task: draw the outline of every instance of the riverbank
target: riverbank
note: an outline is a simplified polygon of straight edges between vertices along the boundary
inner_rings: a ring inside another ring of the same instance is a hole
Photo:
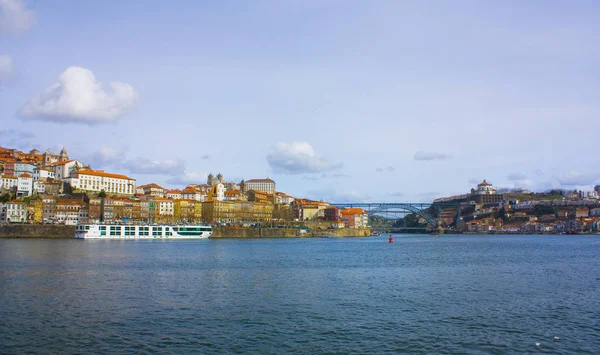
[[[358,229],[352,228],[330,229],[304,231],[300,229],[292,228],[244,228],[222,227],[215,227],[211,238],[217,239],[222,238],[247,239],[256,238],[299,238],[322,237],[365,237],[370,236],[370,230],[364,228]]]
[[[12,225],[0,225],[0,238],[35,238],[58,239],[71,239],[75,237],[75,226],[40,224],[14,224]]]
[[[217,239],[222,238],[295,238],[318,237],[365,237],[370,235],[370,229],[365,229],[346,228],[338,229],[318,229],[307,231],[295,228],[243,228],[221,227],[215,227],[211,238]],[[44,224],[46,225],[26,224],[15,224],[11,225],[0,225],[0,238],[36,238],[59,239],[71,239],[75,237],[75,226],[56,225]]]

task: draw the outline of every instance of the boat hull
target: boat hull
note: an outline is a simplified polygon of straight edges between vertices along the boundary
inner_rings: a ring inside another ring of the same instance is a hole
[[[132,240],[160,240],[201,239],[208,239],[212,234],[212,227],[207,225],[178,225],[174,226],[168,225],[116,225],[93,224],[89,225],[77,225],[75,239],[99,239]]]

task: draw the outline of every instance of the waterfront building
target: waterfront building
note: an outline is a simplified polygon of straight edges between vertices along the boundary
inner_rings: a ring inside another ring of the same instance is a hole
[[[275,195],[259,190],[249,190],[246,194],[248,202],[249,201],[254,202],[258,202],[273,203],[274,198],[272,197]]]
[[[228,190],[224,192],[224,199],[227,201],[232,201],[239,200],[241,196],[241,194],[240,190]]]
[[[347,208],[342,211],[342,218],[346,221],[346,225],[351,228],[364,228],[368,227],[368,215],[366,211],[360,208]]]
[[[202,191],[200,188],[188,186],[182,191],[181,196],[182,199],[200,201],[204,201],[206,196]]]
[[[162,187],[154,183],[149,184],[145,185],[139,187],[144,195],[149,195],[153,196],[164,197],[165,195],[165,189]]]
[[[174,201],[163,197],[155,197],[154,199],[156,203],[158,217],[160,221],[171,221],[174,214]]]
[[[503,201],[503,195],[497,193],[496,189],[493,188],[492,185],[485,180],[484,180],[479,184],[477,185],[477,189],[471,189],[471,195],[469,199],[470,201],[474,201],[478,204],[482,204],[499,203]]]
[[[203,202],[202,203],[202,217],[205,222],[212,223],[233,222],[235,219],[235,201],[228,201],[208,200]]]
[[[294,197],[293,197],[282,192],[276,192],[275,195],[275,202],[276,204],[285,205],[289,205],[294,201]]]
[[[98,193],[103,190],[108,194],[121,195],[133,195],[136,190],[136,180],[124,175],[109,173],[99,170],[80,169],[74,172],[68,182],[75,188],[85,191]]]
[[[37,224],[42,223],[43,217],[43,202],[42,200],[38,198],[38,199],[31,200],[28,207],[28,219],[29,221]]]
[[[576,218],[585,218],[589,217],[589,209],[585,207],[580,207],[582,208],[576,208]]]
[[[4,175],[2,175],[0,183],[0,187],[1,189],[10,190],[16,190],[17,188],[18,182],[18,178],[14,176]]]
[[[76,160],[69,160],[65,161],[58,161],[47,166],[53,170],[56,179],[61,180],[68,179],[75,172],[83,167],[82,163]]]
[[[156,201],[152,200],[141,200],[140,203],[140,219],[143,221],[152,222],[156,221],[157,215],[157,206]]]
[[[45,181],[49,179],[55,179],[55,174],[53,170],[46,168],[35,168],[33,172],[34,181],[35,180],[40,180]]]
[[[337,221],[341,219],[342,217],[342,211],[340,208],[333,206],[328,206],[324,211],[324,220],[329,221]]]
[[[177,221],[181,221],[190,222],[195,220],[195,207],[196,201],[192,200],[186,200],[178,199],[173,201],[174,205],[174,219]]]
[[[181,200],[182,198],[182,191],[178,189],[173,189],[171,190],[165,190],[165,197],[168,198],[175,200]]]
[[[54,163],[68,161],[69,159],[66,148],[64,146],[59,154],[57,154],[51,153],[51,152],[47,150],[46,152],[42,154],[42,163],[43,167],[47,167]]]
[[[269,178],[264,178],[266,179],[251,179],[247,181],[245,181],[245,187],[246,191],[253,190],[263,191],[271,194],[275,193],[276,184],[273,180]]]
[[[59,199],[56,204],[56,220],[59,224],[72,225],[77,225],[79,220],[80,213],[80,209],[84,207],[84,201],[77,199],[68,199]]]
[[[27,222],[27,205],[22,202],[11,202],[4,204],[0,205],[0,221],[7,223],[23,223]]]
[[[42,200],[42,222],[45,223],[51,223],[55,221],[56,217],[56,199],[52,197],[44,197]]]
[[[25,173],[17,177],[17,194],[15,194],[19,197],[23,197],[32,195],[33,191],[33,179],[31,175]]]
[[[4,174],[14,176],[19,176],[25,174],[33,175],[35,169],[35,165],[28,163],[16,161],[12,160],[12,161],[5,162],[4,167]]]
[[[213,185],[211,189],[208,194],[208,199],[211,200],[224,201],[225,199],[225,188],[223,184],[219,183],[214,185]]]

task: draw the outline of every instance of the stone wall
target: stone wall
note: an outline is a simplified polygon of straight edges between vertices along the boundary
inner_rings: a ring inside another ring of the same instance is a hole
[[[0,225],[0,238],[58,238],[67,239],[75,237],[75,226],[55,225],[13,224],[15,225]]]
[[[356,229],[352,228],[336,229],[316,230],[306,233],[300,233],[300,230],[292,228],[242,228],[220,227],[215,227],[211,238],[291,238],[314,237],[361,237],[370,236],[370,229]]]

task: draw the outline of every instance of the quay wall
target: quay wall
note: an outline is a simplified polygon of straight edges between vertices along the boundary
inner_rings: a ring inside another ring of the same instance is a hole
[[[56,225],[26,224],[15,224],[13,225],[0,225],[0,238],[39,238],[62,239],[67,239],[74,238],[76,229],[74,226]]]
[[[370,231],[368,228],[362,229],[349,228],[335,229],[314,229],[309,232],[301,233],[299,229],[291,228],[243,228],[221,227],[215,227],[211,238],[299,238],[322,237],[363,237],[370,236]],[[67,239],[74,238],[76,230],[74,226],[57,225],[25,224],[15,224],[13,225],[0,225],[0,238],[36,238],[59,239]]]
[[[319,237],[363,237],[370,236],[370,229],[362,229],[346,228],[340,229],[312,230],[311,232],[301,233],[299,229],[289,228],[243,228],[221,227],[215,227],[211,236],[211,238],[217,239],[220,238],[296,238]]]

